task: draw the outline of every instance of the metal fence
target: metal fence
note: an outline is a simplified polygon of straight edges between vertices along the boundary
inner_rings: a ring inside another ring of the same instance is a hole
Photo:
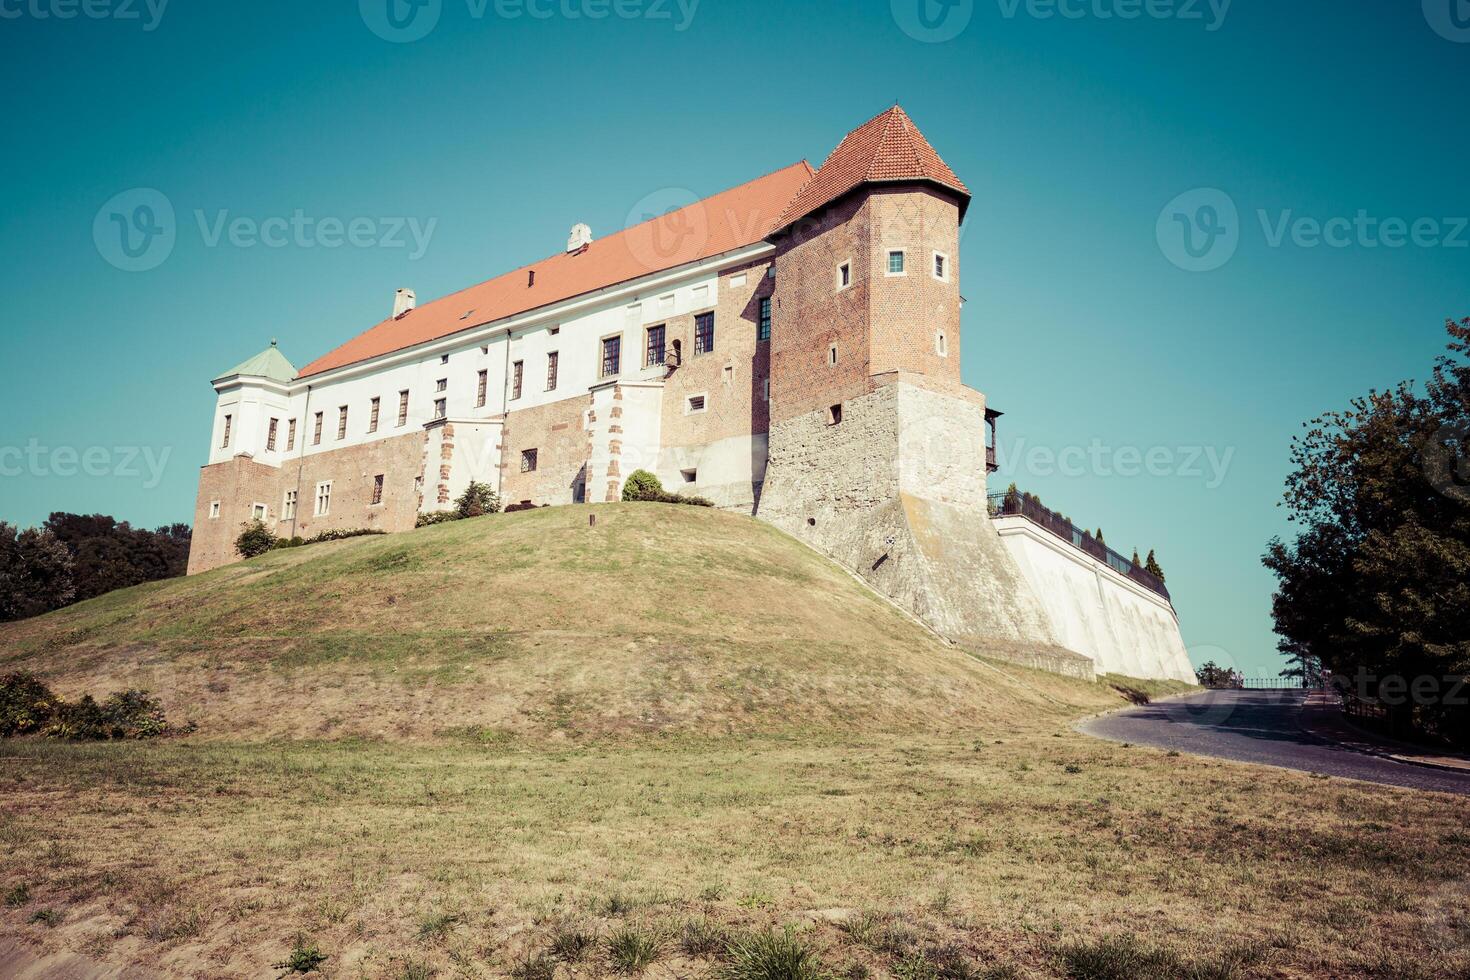
[[[1116,571],[1168,600],[1170,595],[1162,580],[1099,541],[1088,531],[1076,527],[1068,519],[1044,506],[1032,496],[1015,493],[988,494],[989,509],[992,517],[1021,516],[1091,556],[1106,563]]]

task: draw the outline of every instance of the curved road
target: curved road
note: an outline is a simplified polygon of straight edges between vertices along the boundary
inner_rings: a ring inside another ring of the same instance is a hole
[[[1319,738],[1302,729],[1299,720],[1305,695],[1296,691],[1214,691],[1185,698],[1163,701],[1082,722],[1076,727],[1084,733],[1107,740],[1147,745],[1207,756],[1293,769],[1423,790],[1470,794],[1470,774],[1436,769],[1387,759]]]

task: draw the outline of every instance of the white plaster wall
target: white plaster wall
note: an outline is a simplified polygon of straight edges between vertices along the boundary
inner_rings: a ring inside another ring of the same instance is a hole
[[[729,437],[702,445],[664,449],[659,457],[658,467],[654,471],[666,489],[675,492],[687,492],[705,497],[721,508],[750,511],[755,504],[753,485],[764,481],[767,462],[768,437],[766,433],[754,433]],[[697,470],[695,483],[685,483],[682,472],[689,469]]]
[[[564,319],[548,319],[534,311],[522,318],[532,325],[505,333],[505,323],[434,344],[417,358],[390,356],[284,386],[242,380],[220,386],[208,458],[211,465],[248,452],[259,462],[277,466],[300,455],[346,448],[403,434],[434,419],[434,401],[445,397],[448,418],[483,419],[568,398],[585,399],[590,388],[608,380],[600,377],[602,337],[622,333],[621,371],[616,380],[627,382],[661,380],[663,367],[643,367],[643,327],[712,306],[719,287],[718,267],[710,266],[680,279],[594,305]],[[509,400],[511,366],[519,359],[525,365],[521,398]],[[559,352],[557,388],[547,391],[547,354]],[[270,417],[281,420],[276,454],[265,452]],[[410,391],[409,416],[404,426],[397,426],[399,391]],[[371,398],[381,397],[379,430],[369,433]],[[236,415],[229,447],[221,446],[224,414]],[[296,450],[286,451],[286,433],[291,417],[298,423]],[[478,371],[488,370],[486,405],[478,405]],[[337,439],[339,408],[349,407],[347,437]],[[323,412],[322,441],[313,446],[314,415]],[[436,391],[439,379],[447,380],[445,393]]]
[[[994,522],[1002,540],[1047,613],[1060,644],[1092,658],[1098,673],[1117,673],[1139,678],[1170,679],[1193,682],[1195,678],[1172,606],[1167,601],[1020,516],[1000,518]]]

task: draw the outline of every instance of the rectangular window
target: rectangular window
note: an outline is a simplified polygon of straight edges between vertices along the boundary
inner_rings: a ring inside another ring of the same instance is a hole
[[[939,280],[948,281],[948,268],[947,257],[944,253],[934,252],[934,277]]]
[[[221,510],[221,505],[220,501],[212,501],[210,504],[209,519],[213,520],[219,518]]]
[[[486,405],[488,389],[488,370],[482,370],[478,371],[477,392],[476,407],[483,407]]]
[[[447,399],[437,399],[434,404],[435,419],[443,419],[447,417]]]
[[[436,384],[436,392],[445,392],[447,389],[447,378],[439,379]]]
[[[525,449],[521,455],[521,464],[520,471],[523,473],[532,472],[537,469],[538,457],[538,449]]]
[[[447,365],[449,362],[449,354],[445,354],[441,356],[441,365]]]
[[[323,429],[324,413],[316,412],[314,418],[314,422],[313,445],[320,445],[322,437]]]
[[[221,448],[226,448],[229,446],[232,432],[232,415],[226,414],[224,417],[223,435],[221,444]]]
[[[347,433],[348,419],[348,406],[341,406],[339,409],[339,424],[337,434],[337,439],[341,440],[345,438]]]
[[[769,341],[771,333],[771,299],[767,297],[760,300],[759,310],[758,333],[757,337],[758,341]]]
[[[895,276],[905,274],[905,254],[903,250],[889,250],[887,254],[887,274]]]
[[[547,368],[546,391],[554,391],[557,387],[558,381],[559,359],[559,352],[553,351],[548,353],[547,358]]]
[[[279,420],[275,418],[271,418],[268,425],[267,451],[272,452],[276,451],[279,424]]]
[[[770,398],[770,379],[766,378],[763,382],[763,399],[769,403]]]
[[[708,353],[714,350],[715,336],[715,316],[713,312],[698,314],[695,318],[695,355]]]
[[[664,325],[648,327],[646,337],[646,366],[654,366],[663,364],[665,360],[665,339],[666,329]]]
[[[331,480],[317,484],[315,506],[315,516],[327,516],[330,511],[332,486]]]
[[[285,491],[283,500],[282,515],[282,519],[288,521],[295,518],[298,492],[294,489]]]
[[[601,377],[611,377],[620,373],[620,336],[615,336],[602,339],[602,354]]]
[[[523,385],[524,361],[514,361],[512,368],[512,384],[511,399],[518,399],[522,397]]]
[[[372,397],[370,404],[370,414],[369,433],[374,433],[378,431],[380,421],[381,397]]]
[[[295,447],[296,438],[297,420],[293,418],[288,421],[287,452],[293,451]]]
[[[264,504],[257,503],[252,505],[252,519],[258,521],[263,522],[267,519],[268,513],[268,507]]]
[[[852,281],[851,272],[851,266],[850,262],[843,262],[838,269],[838,288],[843,289],[849,287]]]
[[[375,506],[382,504],[383,500],[384,480],[384,475],[380,474],[374,477],[371,504]]]
[[[691,414],[703,412],[706,408],[706,396],[701,395],[690,396],[687,400],[687,409],[686,414]]]
[[[401,427],[405,425],[408,417],[409,401],[409,390],[402,390],[399,394],[399,407],[397,425]]]

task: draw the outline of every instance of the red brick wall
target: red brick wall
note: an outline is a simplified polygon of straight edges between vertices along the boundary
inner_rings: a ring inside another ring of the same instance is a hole
[[[868,215],[873,227],[871,315],[872,332],[871,375],[900,370],[955,381],[960,379],[960,301],[958,255],[958,206],[951,197],[930,189],[877,189],[870,198]],[[889,250],[906,250],[906,268],[904,276],[886,275]],[[947,253],[948,281],[940,281],[932,276],[933,252]],[[947,357],[937,354],[936,334],[942,330],[946,336]]]
[[[501,495],[503,504],[510,505],[530,500],[535,505],[572,503],[574,498],[574,487],[583,477],[583,469],[588,459],[588,438],[585,422],[586,398],[573,396],[539,406],[513,411],[507,416],[501,439]],[[537,470],[527,473],[521,473],[522,450],[537,449]]]
[[[267,505],[267,524],[279,537],[309,537],[331,530],[379,528],[389,532],[414,528],[421,503],[415,480],[423,474],[425,437],[422,430],[349,448],[316,453],[275,468],[241,457],[202,468],[189,565],[190,575],[239,560],[233,545],[256,502]],[[319,517],[314,515],[316,484],[329,480],[333,483],[330,513]],[[296,525],[281,519],[286,489],[299,490]],[[371,500],[375,475],[384,474],[383,503],[373,506]],[[218,519],[208,519],[211,501],[221,500],[221,513]]]

